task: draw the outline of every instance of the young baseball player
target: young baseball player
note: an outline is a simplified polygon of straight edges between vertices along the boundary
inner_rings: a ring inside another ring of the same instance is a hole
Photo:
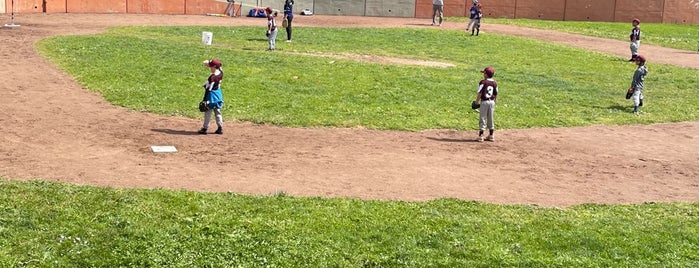
[[[294,17],[293,9],[294,1],[295,0],[286,0],[284,7],[284,16],[283,18],[286,22],[286,27],[285,27],[287,35],[287,39],[286,42],[291,42],[292,38],[292,21]]]
[[[443,11],[444,13],[443,4],[443,0],[433,0],[433,13],[432,17],[433,21],[432,20],[432,25],[435,25],[436,23],[436,18],[438,12],[439,14],[439,26],[441,26],[443,21]]]
[[[477,4],[477,12],[476,16],[475,23],[472,29],[472,33],[471,35],[473,36],[475,31],[475,35],[478,36],[479,34],[482,15],[481,6],[480,4]]]
[[[207,134],[209,124],[210,124],[212,110],[214,112],[216,119],[216,123],[218,127],[215,133],[218,134],[223,134],[223,123],[221,110],[223,107],[223,99],[221,89],[221,84],[223,77],[222,62],[217,59],[212,59],[210,60],[205,60],[204,65],[210,69],[211,73],[204,85],[204,94],[203,101],[206,102],[208,110],[205,111],[203,127],[199,130],[198,134]]]
[[[631,59],[628,61],[632,62],[634,61],[638,54],[638,50],[640,46],[640,42],[641,32],[639,24],[640,24],[640,20],[638,19],[633,19],[632,23],[633,27],[633,28],[630,35],[630,41]]]
[[[649,73],[645,65],[646,61],[645,57],[641,55],[637,55],[634,59],[638,67],[634,73],[631,85],[627,93],[632,93],[632,98],[634,106],[634,114],[637,115],[639,114],[639,107],[643,106],[643,97],[644,82],[645,76]]]
[[[467,32],[476,21],[479,10],[478,9],[478,3],[474,1],[474,2],[472,6],[469,11],[469,21],[466,28],[466,30]]]
[[[275,50],[276,40],[276,38],[278,31],[275,17],[279,14],[270,7],[266,7],[268,23],[267,21],[267,35],[269,43],[269,46],[268,50],[271,51]]]
[[[494,74],[494,69],[491,67],[486,67],[480,72],[483,73],[484,79],[479,82],[479,84],[476,98],[476,102],[480,103],[479,114],[479,134],[476,140],[480,142],[484,140],[483,134],[487,126],[490,134],[484,139],[488,141],[494,141],[494,118],[495,104],[498,93],[498,87],[496,82],[493,78]]]

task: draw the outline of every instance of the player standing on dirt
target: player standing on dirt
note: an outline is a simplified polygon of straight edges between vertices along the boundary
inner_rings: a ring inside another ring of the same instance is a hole
[[[469,11],[469,17],[470,19],[467,25],[466,30],[467,31],[473,26],[476,21],[477,16],[479,11],[477,6],[478,4],[475,0],[472,6]]]
[[[632,22],[633,28],[630,35],[630,48],[632,56],[631,57],[630,62],[633,62],[638,54],[638,50],[640,46],[640,39],[641,35],[640,24],[640,20],[636,18]]]
[[[645,65],[646,61],[645,57],[641,55],[637,55],[634,59],[638,67],[634,73],[631,85],[627,93],[628,97],[630,93],[633,101],[634,107],[634,114],[637,115],[639,114],[639,107],[643,106],[643,100],[644,98],[643,93],[645,76],[649,73]]]
[[[217,59],[213,59],[209,60],[205,60],[204,65],[210,69],[211,73],[204,85],[204,95],[203,100],[208,108],[205,112],[203,127],[197,132],[200,134],[207,134],[209,124],[210,124],[212,109],[216,117],[216,122],[218,127],[215,133],[218,134],[223,134],[223,123],[221,110],[223,106],[223,99],[221,89],[221,84],[223,77],[222,62]]]
[[[444,10],[443,5],[443,0],[433,0],[433,13],[432,17],[433,21],[432,20],[432,25],[435,25],[436,23],[436,18],[438,12],[439,14],[439,26],[441,26],[443,21],[443,14]]]
[[[480,142],[484,140],[483,134],[487,126],[489,134],[485,140],[490,141],[494,141],[494,118],[495,104],[498,93],[498,87],[496,82],[493,78],[494,74],[494,69],[491,67],[487,67],[480,72],[483,73],[484,79],[480,81],[477,93],[476,102],[480,104],[479,111],[479,134],[476,140]]]
[[[472,30],[472,34],[471,35],[473,36],[475,31],[475,35],[478,36],[480,31],[481,20],[483,15],[482,13],[481,6],[480,4],[477,4],[477,11],[476,16],[475,23]]]

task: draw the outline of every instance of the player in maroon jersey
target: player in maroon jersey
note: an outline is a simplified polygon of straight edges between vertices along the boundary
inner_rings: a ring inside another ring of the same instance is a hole
[[[266,34],[268,38],[269,46],[268,50],[273,52],[276,48],[276,39],[278,31],[275,17],[277,17],[278,13],[278,12],[273,10],[270,6],[266,8],[268,22],[267,25],[267,30]]]
[[[207,134],[208,127],[210,123],[212,110],[215,115],[218,128],[215,132],[217,134],[223,134],[223,123],[221,110],[223,107],[223,99],[221,89],[221,85],[223,77],[222,63],[219,59],[204,60],[204,65],[210,69],[211,73],[204,85],[204,95],[203,100],[206,104],[208,109],[205,112],[203,127],[197,132],[200,134]]]
[[[640,28],[640,20],[638,19],[633,19],[632,23],[633,27],[633,28],[629,37],[630,37],[630,47],[631,53],[632,55],[630,60],[628,61],[632,62],[635,61],[636,58],[638,54],[638,50],[640,46],[641,31]]]
[[[479,84],[476,98],[476,102],[480,103],[479,114],[479,133],[477,141],[484,141],[483,135],[486,128],[487,127],[489,131],[489,135],[484,139],[488,141],[494,141],[494,118],[495,104],[498,93],[498,87],[496,82],[493,78],[494,74],[494,69],[491,67],[486,67],[480,72],[484,74],[484,79],[479,82]]]

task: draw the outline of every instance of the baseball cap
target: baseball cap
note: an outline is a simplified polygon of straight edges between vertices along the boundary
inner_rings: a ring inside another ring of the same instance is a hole
[[[207,64],[209,67],[213,67],[220,68],[222,65],[221,61],[218,59],[213,59],[207,62],[209,63]]]
[[[482,73],[488,74],[487,75],[492,77],[493,76],[495,71],[494,71],[493,67],[488,67],[484,68],[481,72]]]
[[[269,14],[270,13],[273,11],[272,7],[267,7],[266,10]]]
[[[644,63],[646,62],[646,58],[645,57],[641,55],[637,55],[635,59],[637,61],[644,62]]]
[[[640,23],[640,20],[637,18],[635,18],[631,21],[633,22]]]

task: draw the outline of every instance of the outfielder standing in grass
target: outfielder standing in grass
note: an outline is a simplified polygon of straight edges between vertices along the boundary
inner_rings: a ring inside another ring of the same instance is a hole
[[[223,76],[222,64],[220,60],[216,59],[213,59],[204,61],[204,65],[210,69],[211,73],[204,85],[204,95],[203,100],[206,104],[207,108],[205,112],[203,127],[197,132],[200,134],[207,134],[209,124],[210,124],[212,110],[214,112],[218,129],[214,132],[217,134],[223,134],[223,123],[221,110],[223,106],[223,99],[221,89],[221,84]]]
[[[633,28],[630,35],[630,48],[632,56],[631,57],[630,62],[633,62],[638,54],[638,50],[640,46],[640,42],[641,32],[639,24],[640,24],[640,20],[638,19],[633,19],[632,23],[633,27]]]
[[[641,55],[637,55],[634,59],[638,67],[634,73],[631,85],[627,93],[627,96],[631,95],[633,101],[634,107],[634,114],[637,115],[639,114],[639,107],[643,106],[643,93],[645,76],[649,73],[645,65],[646,61],[645,57]]]
[[[271,51],[275,50],[276,41],[276,37],[278,32],[277,26],[275,18],[276,17],[278,13],[271,8],[272,7],[267,7],[266,9],[267,13],[267,17],[268,21],[267,26],[267,35],[269,43],[269,47],[268,50]]]
[[[286,31],[287,35],[287,39],[286,42],[291,42],[292,38],[292,21],[294,17],[293,10],[294,0],[286,0],[284,7],[284,12],[283,16]]]
[[[441,26],[443,21],[443,14],[444,10],[443,5],[443,0],[433,0],[433,13],[432,17],[433,21],[432,20],[432,25],[435,25],[436,23],[436,18],[438,12],[439,14],[439,26]]]
[[[494,118],[495,104],[498,93],[498,87],[496,82],[493,78],[494,74],[494,69],[491,67],[486,67],[480,72],[484,74],[484,79],[480,81],[477,93],[476,102],[480,103],[479,112],[479,134],[477,140],[479,142],[484,140],[483,135],[487,126],[489,134],[485,140],[490,141],[494,141]]]

